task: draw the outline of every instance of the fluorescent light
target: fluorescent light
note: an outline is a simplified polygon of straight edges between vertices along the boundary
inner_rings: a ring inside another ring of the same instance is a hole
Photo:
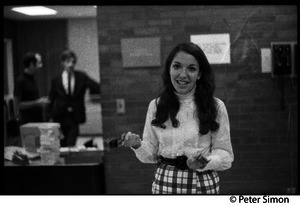
[[[43,6],[31,6],[29,7],[18,7],[12,8],[12,10],[18,12],[28,15],[32,16],[45,15],[54,15],[58,12],[54,10]]]

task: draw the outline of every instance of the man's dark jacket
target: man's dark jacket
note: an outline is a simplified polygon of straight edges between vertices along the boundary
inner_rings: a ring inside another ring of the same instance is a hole
[[[84,98],[86,90],[89,89],[91,94],[100,94],[100,85],[89,77],[89,76],[84,73],[80,71],[74,71],[75,83],[73,92],[71,96],[65,91],[62,81],[62,75],[57,77],[52,80],[51,85],[49,97],[50,99],[50,110],[53,121],[60,121],[61,118],[68,113],[68,109],[71,108],[73,113],[76,120],[79,124],[86,122],[85,103],[85,98]]]

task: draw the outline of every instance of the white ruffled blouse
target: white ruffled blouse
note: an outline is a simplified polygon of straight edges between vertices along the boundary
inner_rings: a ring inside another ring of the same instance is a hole
[[[199,122],[196,116],[196,106],[195,106],[193,92],[183,95],[178,95],[180,103],[180,108],[176,117],[179,122],[179,127],[175,128],[173,127],[170,119],[165,122],[166,128],[164,129],[156,126],[152,126],[151,121],[155,118],[156,108],[155,99],[150,102],[147,113],[141,145],[138,149],[133,149],[137,157],[141,162],[148,163],[154,163],[158,162],[158,156],[160,155],[167,158],[175,158],[181,155],[186,155],[187,157],[202,154],[210,161],[204,169],[200,169],[196,171],[214,170],[219,171],[225,170],[230,168],[234,158],[230,136],[230,131],[228,115],[225,105],[220,99],[216,98],[215,99],[217,103],[218,115],[216,120],[220,126],[216,132],[209,132],[205,135],[201,135],[199,132]],[[210,145],[212,146],[210,151]]]

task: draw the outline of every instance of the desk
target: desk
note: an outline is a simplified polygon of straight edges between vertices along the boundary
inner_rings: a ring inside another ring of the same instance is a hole
[[[22,166],[16,165],[10,161],[4,161],[4,194],[7,195],[82,195],[98,195],[105,194],[105,183],[104,170],[103,151],[79,151],[81,152],[68,153],[61,156],[63,163],[52,165],[43,165],[35,162],[27,166]]]

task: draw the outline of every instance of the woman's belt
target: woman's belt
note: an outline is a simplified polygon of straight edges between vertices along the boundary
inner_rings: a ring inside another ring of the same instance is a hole
[[[174,159],[166,158],[162,156],[159,156],[160,160],[160,162],[168,165],[174,166],[179,169],[181,170],[185,170],[188,169],[187,163],[187,159],[188,159],[186,156],[182,155],[183,156],[179,156]]]

